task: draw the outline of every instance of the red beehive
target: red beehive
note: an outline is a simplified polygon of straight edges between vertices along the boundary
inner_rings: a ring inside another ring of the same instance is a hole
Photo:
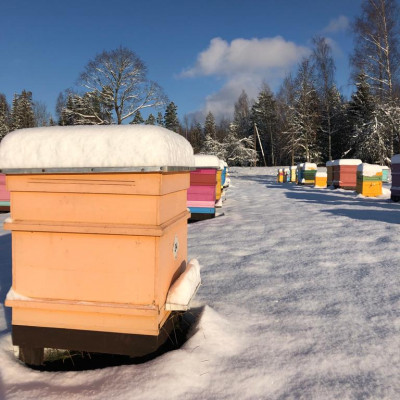
[[[363,162],[358,159],[340,159],[332,162],[333,172],[333,181],[332,183],[335,188],[339,188],[352,190],[356,190],[357,182],[357,166]]]

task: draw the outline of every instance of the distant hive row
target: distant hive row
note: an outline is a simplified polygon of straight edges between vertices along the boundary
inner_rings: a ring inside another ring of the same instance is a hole
[[[282,183],[287,182],[295,182],[299,184],[312,185],[319,188],[330,187],[352,190],[367,197],[374,197],[382,195],[382,182],[389,182],[389,167],[363,163],[358,159],[341,159],[326,162],[326,172],[318,171],[316,163],[300,163],[294,167],[278,169],[277,181]],[[392,180],[391,197],[394,202],[400,200],[400,155],[395,155],[392,159]]]

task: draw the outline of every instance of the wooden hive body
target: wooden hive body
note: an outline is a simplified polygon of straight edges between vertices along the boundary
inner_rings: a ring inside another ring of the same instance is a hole
[[[6,300],[6,305],[12,307],[13,335],[14,344],[22,346],[27,334],[31,336],[38,330],[25,330],[30,327],[56,329],[57,334],[64,333],[59,343],[65,343],[78,332],[98,332],[96,336],[114,333],[131,337],[138,335],[149,335],[157,339],[171,312],[165,309],[166,298],[170,286],[186,267],[187,253],[187,219],[190,215],[185,206],[190,177],[189,172],[169,173],[149,173],[48,174],[7,175],[7,181],[11,196],[11,217],[3,227],[12,231],[13,261],[13,294]],[[130,350],[116,350],[103,345],[93,350],[89,341],[89,351],[129,353]],[[39,347],[52,347],[38,339]],[[122,341],[117,340],[117,349]]]

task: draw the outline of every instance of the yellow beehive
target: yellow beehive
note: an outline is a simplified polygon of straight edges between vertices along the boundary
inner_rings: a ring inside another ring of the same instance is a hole
[[[327,173],[325,172],[318,171],[315,176],[315,185],[313,185],[317,188],[326,188],[327,186]]]
[[[216,175],[217,180],[216,187],[216,199],[217,203],[221,198],[222,188],[222,170],[218,169]]]
[[[357,184],[356,189],[357,193],[361,194],[367,197],[374,197],[382,195],[382,166],[363,163],[357,166]]]
[[[282,168],[278,169],[278,181],[279,183],[283,183],[284,181],[284,170],[285,169]]]
[[[290,181],[292,182],[296,182],[296,176],[297,170],[297,166],[291,166],[290,169]]]

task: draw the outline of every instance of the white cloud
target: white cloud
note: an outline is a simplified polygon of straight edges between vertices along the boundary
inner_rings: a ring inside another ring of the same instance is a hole
[[[255,98],[260,90],[262,81],[267,82],[273,89],[290,69],[303,57],[310,53],[310,49],[285,40],[278,36],[273,38],[249,39],[238,38],[229,43],[221,38],[217,37],[212,39],[208,48],[200,53],[194,66],[183,71],[179,76],[190,78],[202,76],[215,76],[225,78],[225,83],[219,91],[208,96],[205,101],[204,112],[211,110],[215,116],[232,115],[234,104],[243,89],[247,92],[249,98]]]
[[[212,39],[208,48],[199,54],[195,66],[182,72],[181,76],[185,77],[206,76],[215,75],[230,76],[239,73],[254,71],[266,71],[279,68],[285,68],[294,64],[302,57],[308,54],[310,50],[305,47],[294,44],[296,43],[285,41],[282,37],[278,36],[273,38],[251,39],[250,40],[241,38],[235,39],[230,43],[218,37]]]
[[[349,19],[345,16],[342,15],[337,18],[331,20],[327,26],[323,29],[323,32],[330,33],[335,33],[340,31],[344,31],[348,28],[349,24]]]
[[[329,37],[325,37],[325,39],[327,43],[331,48],[334,56],[343,57],[344,55],[343,51],[339,45],[336,41]]]

